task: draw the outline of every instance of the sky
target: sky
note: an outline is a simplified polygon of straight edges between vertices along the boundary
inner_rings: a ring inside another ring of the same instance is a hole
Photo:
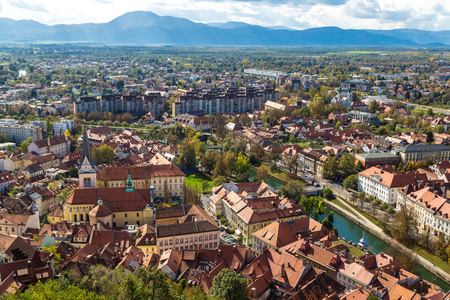
[[[0,17],[16,19],[32,19],[48,25],[82,23],[100,23],[107,22],[125,13],[138,10],[151,11],[159,15],[168,15],[178,17],[187,18],[193,21],[206,23],[235,21],[264,26],[281,26],[299,29],[328,26],[336,26],[346,29],[381,29],[412,28],[428,30],[450,30],[450,0],[296,0],[0,0]]]

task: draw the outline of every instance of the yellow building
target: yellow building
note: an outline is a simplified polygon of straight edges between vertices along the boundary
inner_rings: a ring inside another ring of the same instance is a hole
[[[170,196],[176,198],[181,198],[185,174],[173,164],[167,164],[163,165],[152,165],[142,166],[120,167],[104,167],[97,177],[98,181],[102,181],[105,187],[124,187],[126,183],[127,178],[126,174],[130,174],[133,181],[133,187],[137,189],[153,188],[154,198],[163,198],[165,189],[166,189]]]
[[[147,257],[153,253],[157,253],[156,232],[154,227],[148,224],[146,224],[138,228],[138,237],[136,238],[135,245],[137,247],[143,252],[145,258],[146,257]]]
[[[149,223],[153,223],[153,207],[151,193],[150,189],[134,189],[133,185],[133,181],[130,174],[125,182],[126,187],[115,187],[97,188],[95,165],[92,157],[86,127],[84,129],[81,159],[81,164],[79,172],[79,188],[74,190],[65,203],[63,213],[64,219],[70,222],[90,222],[90,217],[94,217],[93,224],[97,221],[107,222],[104,224],[109,227],[123,227],[127,225],[140,225]]]

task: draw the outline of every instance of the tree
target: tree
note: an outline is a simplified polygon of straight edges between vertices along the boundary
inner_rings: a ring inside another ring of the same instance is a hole
[[[213,187],[219,186],[227,182],[227,179],[223,176],[220,175],[218,176],[214,179],[212,183]]]
[[[216,161],[216,155],[214,151],[213,150],[209,150],[202,158],[200,162],[201,166],[209,173],[214,169]]]
[[[403,206],[400,211],[397,215],[395,219],[394,226],[392,232],[394,238],[406,245],[411,245],[415,242],[416,238],[416,234],[418,230],[417,224],[417,220],[413,211],[408,209]]]
[[[443,125],[438,125],[437,127],[436,125],[435,132],[439,134],[444,133],[445,130]]]
[[[269,176],[267,169],[263,168],[261,168],[257,170],[255,176],[253,177],[253,181],[257,182],[260,181],[262,182],[266,180]]]
[[[320,216],[324,214],[325,212],[325,207],[323,199],[320,196],[316,197],[310,196],[310,197],[303,195],[299,203],[303,208],[306,213],[312,218],[316,220],[319,220]]]
[[[366,300],[380,300],[380,296],[379,298],[378,296],[371,294],[370,293]],[[372,103],[374,103],[373,101]]]
[[[221,300],[244,300],[249,299],[249,295],[246,289],[247,285],[246,280],[242,276],[227,268],[226,268],[221,271],[214,277],[212,285],[208,295],[211,298]]]
[[[304,183],[298,180],[290,180],[287,184],[281,187],[281,193],[286,197],[298,202],[301,198],[304,192]]]
[[[224,154],[221,154],[217,156],[217,159],[214,170],[213,171],[213,177],[214,179],[219,176],[221,176],[225,177],[229,175],[229,166],[228,161],[225,156]]]
[[[309,106],[311,114],[314,118],[319,118],[325,115],[325,105],[324,100],[321,96],[317,95],[314,98],[314,99],[310,104]]]
[[[331,199],[333,197],[333,193],[330,187],[326,186],[323,189],[322,193],[324,198]]]
[[[355,159],[352,155],[348,153],[344,153],[341,158],[339,162],[339,171],[342,177],[342,178],[346,178],[356,172]]]
[[[241,153],[240,152],[236,161],[235,168],[236,175],[237,174],[241,179],[245,180],[248,176],[249,175],[248,172],[250,171],[251,167],[250,163],[249,162],[249,158]]]
[[[426,137],[426,143],[428,144],[432,144],[434,141],[434,135],[432,131],[430,129],[428,132],[427,130]]]
[[[328,157],[326,161],[324,162],[322,170],[323,170],[322,173],[323,178],[328,179],[332,179],[338,176],[339,174],[339,166],[337,161],[335,157],[330,157],[332,156]]]
[[[358,174],[354,174],[349,176],[345,179],[344,178],[343,184],[346,189],[350,189],[357,190],[358,188]]]
[[[218,112],[215,117],[214,122],[215,132],[217,136],[221,139],[223,139],[225,136],[227,131],[225,127],[226,123],[222,113],[220,112]]]
[[[450,244],[446,240],[445,235],[442,231],[441,233],[440,231],[438,239],[436,240],[434,244],[435,254],[445,261],[448,261],[448,256],[447,251],[446,251]]]
[[[26,140],[21,143],[20,148],[19,148],[21,153],[28,153],[28,146],[34,141],[32,137],[28,137]]]
[[[204,194],[207,190],[208,190],[210,186],[208,181],[204,180],[204,182],[203,180],[201,184],[202,186],[202,190]]]
[[[375,113],[377,109],[379,106],[377,102],[376,101],[372,101],[369,105],[367,109],[367,111],[371,113]]]
[[[114,152],[113,148],[108,145],[104,144],[100,145],[100,146],[93,148],[92,153],[93,158],[96,164],[106,164],[114,160]]]

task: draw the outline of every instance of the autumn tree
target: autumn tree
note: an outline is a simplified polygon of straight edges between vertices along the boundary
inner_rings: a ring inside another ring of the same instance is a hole
[[[397,215],[395,219],[395,223],[392,232],[394,238],[403,243],[407,245],[410,245],[414,243],[416,239],[416,235],[418,228],[417,220],[413,211],[403,206],[400,211]]]

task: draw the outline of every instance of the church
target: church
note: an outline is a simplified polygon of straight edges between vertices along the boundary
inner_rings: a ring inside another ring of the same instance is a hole
[[[127,225],[135,225],[152,224],[154,213],[152,199],[151,189],[147,188],[141,189],[135,189],[131,176],[128,173],[128,178],[124,187],[115,187],[97,188],[97,177],[95,163],[93,159],[85,125],[84,130],[82,144],[81,164],[79,170],[79,188],[75,189],[64,204],[64,219],[70,222],[84,222],[93,225],[99,223],[104,227],[109,228],[121,228]]]

